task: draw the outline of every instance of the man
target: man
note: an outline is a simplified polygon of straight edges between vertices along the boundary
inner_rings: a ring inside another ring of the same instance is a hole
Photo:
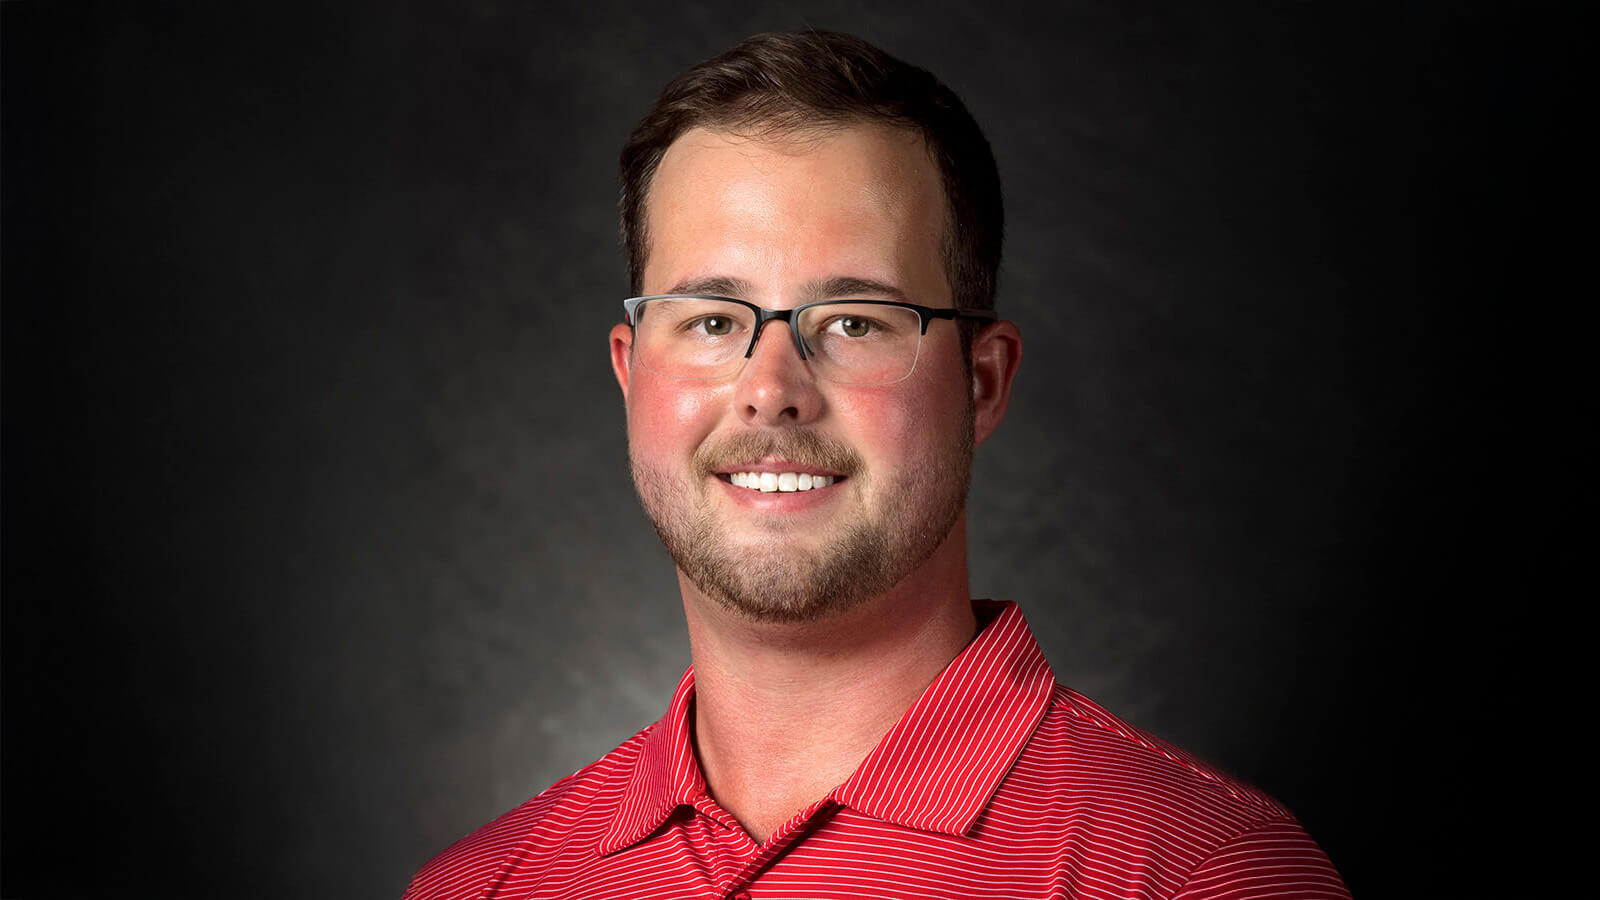
[[[610,337],[611,361],[625,400],[632,471],[643,504],[677,565],[693,658],[664,717],[620,747],[445,851],[414,878],[408,898],[555,897],[1147,897],[1348,896],[1326,857],[1282,806],[1130,726],[1055,682],[1016,605],[968,599],[964,509],[971,455],[1001,423],[1023,349],[1017,327],[993,315],[1002,226],[998,175],[985,138],[956,97],[931,76],[847,35],[812,33],[757,36],[679,76],[636,130],[623,153],[622,221],[635,295]]]

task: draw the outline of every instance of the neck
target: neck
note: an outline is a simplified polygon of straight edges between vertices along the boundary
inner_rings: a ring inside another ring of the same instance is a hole
[[[727,611],[680,575],[695,671],[694,735],[696,751],[711,794],[760,843],[793,815],[842,783],[928,685],[975,635],[976,623],[967,586],[964,525],[959,522],[931,558],[889,592],[824,621],[800,623],[753,622]]]

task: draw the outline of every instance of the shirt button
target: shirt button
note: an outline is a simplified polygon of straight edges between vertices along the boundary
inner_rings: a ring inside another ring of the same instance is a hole
[[[740,891],[731,896],[731,900],[752,900],[751,894],[746,891]]]

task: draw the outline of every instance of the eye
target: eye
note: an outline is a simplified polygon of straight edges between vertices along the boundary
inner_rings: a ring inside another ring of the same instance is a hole
[[[734,323],[732,319],[726,316],[716,315],[707,315],[699,318],[689,323],[689,330],[693,331],[697,330],[711,336],[724,336],[729,334],[733,331]]]
[[[877,323],[870,319],[858,316],[842,316],[835,320],[834,325],[845,336],[857,338],[864,337],[878,328]]]

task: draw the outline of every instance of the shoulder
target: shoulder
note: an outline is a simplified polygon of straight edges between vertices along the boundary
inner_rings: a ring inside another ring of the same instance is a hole
[[[1247,896],[1226,891],[1194,893],[1200,885],[1236,886],[1257,877],[1261,884],[1286,885],[1297,896],[1323,896],[1305,885],[1328,887],[1328,896],[1347,897],[1335,871],[1289,810],[1267,794],[1228,775],[1183,750],[1125,722],[1083,695],[1058,686],[1041,721],[995,796],[985,826],[1003,832],[1014,829],[1056,845],[1057,852],[1075,865],[1147,883],[1156,897]]]
[[[1077,692],[1058,685],[1044,717],[1024,753],[1024,758],[1058,770],[1065,768],[1079,783],[1117,786],[1120,794],[1151,804],[1151,814],[1171,816],[1199,815],[1225,826],[1245,827],[1258,822],[1293,818],[1288,810],[1267,794],[1228,775],[1182,749],[1132,725]]]
[[[646,727],[595,762],[558,781],[544,791],[474,831],[440,853],[417,873],[404,895],[404,900],[450,900],[480,896],[513,865],[523,869],[528,861],[543,857],[554,863],[563,857],[577,858],[592,855],[617,806],[653,725]]]

